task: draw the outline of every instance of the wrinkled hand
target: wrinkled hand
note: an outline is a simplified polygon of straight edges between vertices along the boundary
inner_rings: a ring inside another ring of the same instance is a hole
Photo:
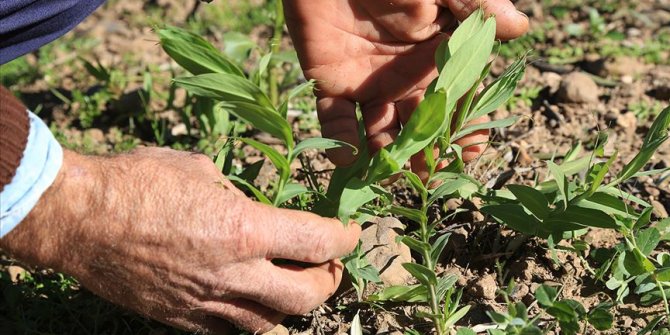
[[[336,259],[350,252],[356,245],[360,231],[357,225],[343,226],[340,222],[307,213],[271,208],[251,201],[224,179],[207,157],[168,149],[139,149],[135,153],[108,158],[85,157],[66,151],[65,162],[56,182],[45,194],[26,220],[0,241],[1,248],[32,264],[55,268],[75,276],[84,286],[100,296],[157,320],[188,330],[212,333],[225,333],[230,326],[228,320],[252,332],[268,331],[288,314],[304,314],[325,301],[337,288],[342,276],[342,264]],[[315,264],[307,269],[292,265],[274,265],[272,259],[285,259]]]
[[[488,14],[495,14],[497,18],[497,36],[502,39],[516,38],[528,30],[528,18],[517,11],[509,0],[347,0],[285,0],[286,19],[306,77],[317,81],[317,109],[324,136],[359,145],[355,108],[357,102],[361,105],[369,149],[374,152],[391,143],[422,98],[426,88],[437,75],[434,58],[436,48],[446,35],[439,32],[449,30],[479,7],[480,2]],[[336,165],[349,165],[354,159],[349,149],[329,151],[329,157]],[[462,145],[485,142],[488,138],[488,132],[484,131],[462,140]],[[466,159],[475,158],[484,146],[471,146],[463,152]],[[424,164],[413,164],[413,170],[421,169]]]

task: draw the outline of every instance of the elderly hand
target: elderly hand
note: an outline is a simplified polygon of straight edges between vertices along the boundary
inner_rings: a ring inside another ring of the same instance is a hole
[[[487,13],[497,15],[497,37],[510,40],[523,34],[528,30],[528,19],[508,0],[365,0],[285,0],[286,19],[306,77],[317,81],[317,109],[324,136],[359,145],[358,126],[355,115],[356,103],[361,105],[369,149],[374,152],[391,143],[422,98],[426,88],[437,75],[434,60],[434,52],[446,35],[439,33],[453,27],[481,5]],[[340,149],[329,152],[329,157],[336,165],[348,165],[354,161],[351,150]],[[462,140],[462,146],[488,141],[488,132],[484,131]],[[463,154],[465,159],[473,159],[483,150],[483,145],[467,147]],[[419,173],[426,167],[414,157],[413,169]]]
[[[210,333],[226,333],[230,326],[226,319],[253,333],[267,331],[282,320],[286,314],[304,314],[316,307],[333,294],[341,281],[342,265],[337,259],[353,250],[357,243],[361,227],[352,224],[345,228],[339,221],[319,217],[308,213],[272,208],[249,200],[226,180],[207,157],[168,149],[144,148],[129,154],[107,158],[83,156],[66,151],[65,162],[56,181],[25,220],[0,241],[1,248],[34,265],[49,267],[71,274],[83,285],[100,296],[150,317],[186,330]],[[290,260],[314,264],[306,268],[272,263],[275,259]]]

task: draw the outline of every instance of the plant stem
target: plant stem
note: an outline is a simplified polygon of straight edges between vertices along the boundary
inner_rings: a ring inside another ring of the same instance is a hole
[[[437,289],[435,285],[429,283],[428,290],[430,301],[431,314],[435,315],[431,319],[435,326],[438,335],[442,335],[446,334],[446,330],[444,327],[443,319],[438,316],[442,314],[440,307],[440,298],[437,294]],[[425,266],[433,272],[435,272],[435,265],[432,260],[431,254],[431,250],[425,248],[422,253],[423,259],[423,265]],[[420,233],[422,241],[430,245],[430,234],[426,220],[422,220],[420,223]],[[423,204],[422,207],[422,212],[426,218],[428,208],[426,199],[422,199]]]
[[[666,315],[669,315],[670,317],[670,306],[669,306],[667,297],[662,283],[657,279],[655,279],[656,284],[661,293],[662,299],[664,303],[665,311]]]
[[[271,51],[273,55],[275,55],[280,52],[283,35],[283,31],[285,20],[282,0],[275,0],[275,11],[276,13],[274,25],[272,42],[271,43]],[[279,102],[279,93],[277,72],[275,64],[271,63],[268,74],[269,76],[269,84],[270,98],[273,105],[277,106]]]

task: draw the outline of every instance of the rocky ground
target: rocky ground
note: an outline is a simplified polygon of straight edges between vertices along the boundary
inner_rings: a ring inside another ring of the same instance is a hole
[[[607,131],[610,140],[605,152],[618,152],[622,162],[635,156],[655,115],[670,102],[670,3],[664,0],[622,1],[550,1],[520,0],[516,5],[532,19],[530,35],[502,47],[493,72],[498,75],[513,58],[532,48],[528,71],[509,107],[495,112],[494,118],[506,118],[510,113],[525,116],[519,123],[507,129],[494,129],[491,143],[483,156],[468,166],[467,171],[489,187],[500,188],[509,183],[531,183],[548,175],[543,160],[564,155],[578,141],[591,148],[598,131]],[[140,144],[161,144],[207,152],[213,148],[196,137],[183,137],[183,122],[165,99],[174,67],[159,47],[151,25],[165,22],[197,29],[220,47],[224,31],[237,29],[246,32],[262,45],[270,35],[270,26],[261,24],[263,1],[240,1],[195,7],[189,2],[159,0],[155,1],[112,1],[56,45],[3,67],[3,83],[19,94],[33,110],[40,110],[64,144],[85,152],[102,153],[125,150]],[[507,308],[496,291],[516,282],[511,298],[533,307],[531,313],[539,312],[532,295],[541,283],[554,283],[563,287],[563,297],[574,299],[589,307],[613,297],[614,293],[592,279],[586,262],[572,253],[558,253],[560,264],[553,263],[545,241],[517,234],[479,212],[480,201],[451,200],[441,203],[435,214],[441,217],[456,213],[439,228],[452,234],[445,256],[440,260],[440,272],[459,275],[458,286],[464,290],[462,303],[473,307],[459,325],[484,329],[491,321],[484,312]],[[46,270],[31,269],[27,274],[22,271],[27,267],[5,256],[0,262],[0,312],[0,324],[15,327],[20,323],[37,333],[166,334],[178,332],[146,320],[98,300],[72,280]],[[413,316],[418,307],[398,304],[375,305],[358,301],[354,289],[345,285],[332,299],[308,315],[288,318],[273,334],[345,334],[356,311],[360,310],[365,334],[401,334],[408,326],[428,332],[428,323]],[[417,256],[394,241],[405,225],[393,218],[384,218],[367,226],[362,237],[370,262],[380,269],[386,285],[411,284],[411,276],[399,265]],[[642,178],[625,185],[627,191],[653,204],[656,220],[667,218],[670,207],[670,173]],[[645,327],[652,317],[663,310],[661,304],[643,308],[633,294],[614,308],[616,326],[606,334],[633,334]],[[84,70],[80,58],[98,62],[123,78],[101,88],[99,80]],[[585,238],[591,248],[613,246],[621,238],[611,231],[594,229]],[[318,135],[313,113],[307,108],[295,118],[296,129],[305,137]],[[158,96],[143,106],[137,95],[146,72],[151,72]],[[148,119],[139,117],[137,108],[165,124],[170,131],[163,144],[157,140]],[[656,154],[647,169],[670,168],[670,144],[665,143]],[[322,153],[315,153],[310,157],[316,171],[333,169]],[[245,150],[240,153],[239,164],[252,164],[260,159],[261,153]],[[393,188],[398,199],[411,203],[413,195],[397,184]],[[238,22],[223,16],[226,11],[245,12],[247,21]],[[263,188],[272,177],[272,170],[265,166],[257,182]],[[96,99],[77,99],[77,93],[94,95]],[[378,287],[372,284],[367,293],[373,293]],[[327,182],[327,173],[321,173],[323,183]],[[50,322],[49,314],[61,319]],[[670,250],[665,243],[659,249]]]

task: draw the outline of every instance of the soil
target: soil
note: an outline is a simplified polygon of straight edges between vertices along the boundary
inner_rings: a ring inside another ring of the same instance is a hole
[[[577,6],[560,15],[556,1],[520,0],[516,5],[531,18],[531,31],[541,31],[545,37],[527,42],[533,50],[529,67],[518,91],[527,93],[526,102],[519,97],[509,110],[496,111],[494,118],[505,118],[511,113],[525,117],[509,129],[494,129],[492,142],[482,157],[467,166],[467,171],[488,186],[500,188],[509,183],[530,183],[547,175],[544,159],[565,154],[576,143],[592,144],[598,131],[605,130],[609,135],[608,154],[618,151],[621,162],[631,159],[637,152],[657,110],[670,103],[670,38],[670,5],[667,1],[603,2],[614,6],[613,10],[600,10],[605,32],[622,35],[622,41],[613,40],[621,52],[605,51],[605,36],[592,32],[588,6]],[[462,303],[472,307],[459,326],[484,326],[491,323],[485,312],[489,310],[505,310],[504,301],[495,291],[514,281],[516,286],[511,298],[533,306],[531,314],[538,312],[533,295],[539,285],[545,283],[561,286],[563,297],[579,301],[589,308],[616,295],[591,277],[583,260],[572,253],[558,253],[559,263],[553,262],[545,241],[520,235],[496,223],[478,211],[478,201],[447,201],[435,209],[444,216],[461,209],[465,211],[444,222],[440,229],[453,235],[439,266],[441,272],[460,275],[458,286],[464,288]],[[40,107],[43,114],[70,144],[78,148],[85,147],[96,153],[109,153],[129,139],[137,138],[139,143],[152,144],[144,129],[129,130],[130,125],[111,123],[140,106],[136,94],[142,80],[130,79],[117,102],[106,106],[103,116],[90,127],[83,127],[72,115],[77,108],[63,103],[52,95],[52,87],[67,96],[74,90],[95,91],[95,80],[83,74],[73,52],[54,49],[51,62],[61,65],[56,72],[11,87],[34,109]],[[155,1],[147,5],[142,1],[115,1],[100,9],[65,38],[96,41],[86,52],[86,60],[98,59],[102,65],[114,67],[134,79],[147,68],[155,69],[156,85],[168,86],[172,63],[156,44],[157,38],[145,21],[137,22],[136,15],[150,6],[174,24],[183,25],[192,7],[181,5],[182,1]],[[340,334],[348,332],[349,324],[359,309],[365,334],[401,334],[408,326],[430,334],[430,326],[412,317],[420,306],[386,305],[381,308],[358,302],[353,287],[343,287],[337,295],[308,315],[287,318],[276,334]],[[643,177],[623,186],[625,190],[655,205],[654,219],[662,219],[670,209],[670,175]],[[604,334],[635,334],[662,309],[662,304],[643,308],[632,294],[622,304],[614,307],[616,326]],[[586,236],[590,248],[611,247],[620,241],[620,236],[609,230],[593,229]],[[333,168],[322,153],[312,152],[309,157],[322,182],[327,182],[327,171]],[[656,154],[647,169],[670,168],[670,145],[666,143]],[[653,55],[633,52],[660,36],[666,36],[666,47]],[[170,128],[179,127],[181,121],[163,102],[155,101],[151,107],[163,112]],[[260,159],[260,153],[246,150],[240,165],[252,164]],[[257,182],[263,188],[273,177],[271,169],[265,165]],[[395,185],[397,201],[412,202],[413,194]],[[512,60],[501,57],[495,62],[494,73],[500,73]],[[5,257],[0,269],[16,274],[13,260]],[[316,136],[319,132],[296,125],[302,137]],[[37,66],[44,55],[33,54],[26,57],[29,65]],[[213,28],[208,32],[218,46],[221,32]],[[258,29],[253,34],[266,37],[268,29]],[[583,34],[568,34],[580,28]],[[203,4],[196,13],[208,10]],[[665,243],[659,249],[670,250]],[[296,119],[296,124],[310,118]],[[368,293],[378,288],[372,285]]]

